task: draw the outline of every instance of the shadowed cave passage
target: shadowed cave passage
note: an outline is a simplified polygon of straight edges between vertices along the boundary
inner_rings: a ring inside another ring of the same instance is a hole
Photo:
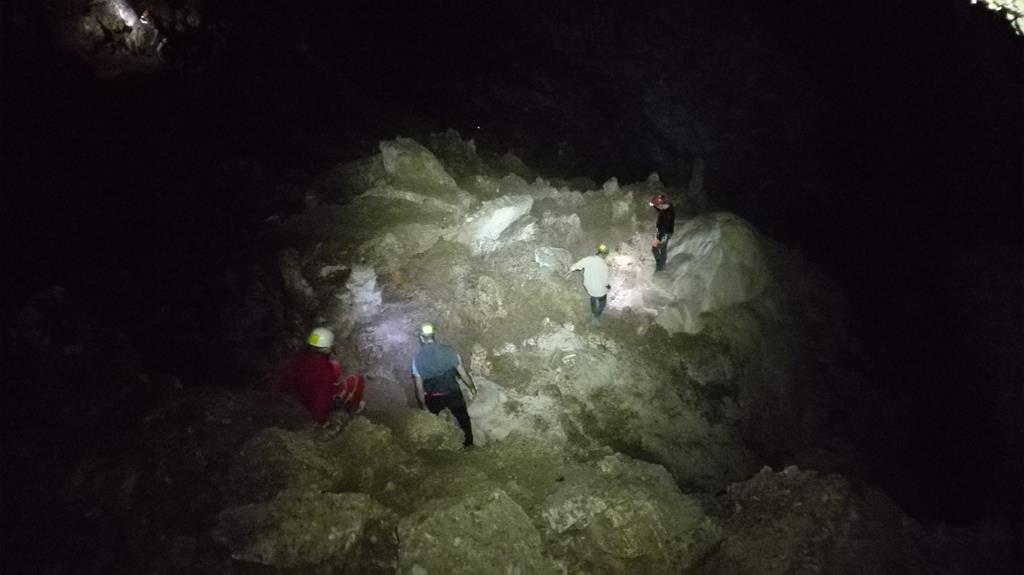
[[[730,1],[711,6],[611,2],[562,6],[407,7],[271,2],[257,10],[237,2],[16,3],[4,14],[5,511],[22,529],[5,531],[4,564],[59,571],[242,572],[251,568],[388,572],[486,564],[575,571],[787,572],[814,563],[834,572],[867,555],[879,557],[877,571],[997,571],[1013,559],[1009,541],[1020,534],[1021,372],[1021,42],[1001,15],[966,2],[777,8]],[[278,368],[314,325],[330,325],[347,368],[369,375],[367,419],[313,429],[300,409],[270,391]],[[472,413],[481,445],[469,454],[452,449],[458,432],[444,421],[413,411],[407,376],[417,324],[433,320],[481,382]],[[590,327],[583,289],[559,273],[601,243],[608,243],[612,290],[602,326]],[[664,192],[679,210],[667,273],[655,277],[649,248],[654,216],[646,202]],[[312,522],[288,532],[288,518],[314,516],[345,535],[289,552]],[[439,555],[418,543],[443,532],[451,550],[490,547],[485,557]],[[771,534],[780,558],[726,544]],[[811,544],[809,535],[853,512],[864,519]],[[466,516],[494,528],[461,547]]]

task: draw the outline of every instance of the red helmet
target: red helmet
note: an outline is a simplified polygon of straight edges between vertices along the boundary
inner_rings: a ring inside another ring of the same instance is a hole
[[[652,198],[652,199],[649,203],[650,206],[657,207],[668,202],[664,194],[658,194]]]

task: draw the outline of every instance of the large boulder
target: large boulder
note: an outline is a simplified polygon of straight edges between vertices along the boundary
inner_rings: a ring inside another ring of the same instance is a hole
[[[597,445],[604,445],[666,465],[683,486],[716,491],[754,471],[751,454],[743,445],[729,406],[702,399],[695,394],[666,383],[664,369],[635,355],[632,349],[604,336],[577,332],[571,324],[558,326],[549,323],[544,331],[519,345],[508,344],[492,357],[489,377],[475,377],[479,392],[469,408],[478,445],[501,441],[515,432],[548,444],[586,451]]]
[[[415,496],[416,485],[423,472],[422,463],[399,445],[391,429],[385,426],[372,423],[364,417],[357,417],[347,425],[340,435],[333,438],[330,443],[344,467],[339,484],[340,490],[368,493],[389,507],[400,510],[409,509]]]
[[[671,476],[663,467],[616,455],[597,462],[598,473],[573,475],[561,482],[555,492],[544,501],[540,513],[544,523],[543,536],[556,555],[568,562],[570,573],[678,573],[697,563],[718,541],[720,531],[695,500],[680,493]]]
[[[357,493],[327,493],[286,491],[267,502],[231,508],[219,513],[213,533],[215,540],[226,546],[235,560],[266,565],[281,569],[301,569],[305,572],[328,573],[393,573],[396,563],[395,558],[394,515],[368,495]]]
[[[441,188],[456,189],[457,185],[455,181],[433,154],[427,149],[414,140],[406,138],[397,138],[396,140],[382,141],[379,146],[384,169],[390,180],[399,186],[408,189],[436,189]]]
[[[544,246],[535,248],[534,253],[534,262],[541,268],[557,274],[566,272],[573,262],[571,254],[568,250],[561,248]]]
[[[495,200],[484,202],[475,213],[470,216],[459,231],[457,238],[461,243],[468,245],[475,254],[486,253],[496,250],[501,244],[502,235],[521,218],[530,212],[533,202],[533,197],[522,195],[517,196],[503,196]]]
[[[696,217],[686,222],[671,241],[668,259],[670,277],[667,288],[675,302],[658,316],[657,322],[671,333],[698,333],[703,326],[701,315],[754,300],[763,294],[769,282],[769,269],[756,230],[741,218],[729,213],[720,212]]]
[[[524,573],[534,574],[555,573],[554,566],[543,554],[540,535],[523,509],[502,490],[493,488],[465,494],[461,497],[436,500],[401,520],[398,527],[399,549],[399,573],[425,575],[437,574],[464,575]]]
[[[387,418],[386,424],[393,430],[395,437],[400,444],[411,452],[432,451],[440,451],[455,452],[463,449],[463,438],[461,430],[456,426],[442,418],[423,410],[407,409],[402,409]]]
[[[244,444],[233,460],[228,475],[224,496],[226,501],[236,504],[268,500],[281,491],[289,488],[313,491],[329,491],[338,490],[343,474],[342,460],[333,449],[335,442],[331,441],[324,430],[309,428],[299,431],[287,431],[276,428],[269,428],[260,432]]]
[[[969,542],[952,537],[934,537],[905,514],[882,492],[835,475],[822,477],[811,471],[801,471],[793,466],[777,473],[766,467],[748,481],[731,485],[721,502],[728,514],[723,523],[724,535],[720,544],[698,571],[705,574],[862,573],[949,573],[999,572],[979,567],[985,563],[971,553]]]

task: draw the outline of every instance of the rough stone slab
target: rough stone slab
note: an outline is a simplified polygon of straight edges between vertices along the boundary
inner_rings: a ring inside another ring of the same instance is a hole
[[[500,246],[499,237],[513,224],[528,213],[532,207],[534,201],[530,196],[504,196],[495,200],[484,202],[477,211],[470,216],[458,232],[457,239],[471,248],[475,254],[492,252]]]
[[[562,248],[543,246],[534,249],[534,260],[541,268],[563,273],[567,271],[572,262],[572,254],[567,250]]]
[[[394,515],[366,494],[349,493],[286,492],[268,502],[232,508],[219,513],[213,537],[229,549],[236,560],[283,568],[302,568],[319,567],[318,572],[330,573],[363,572],[372,566],[393,568],[395,543],[392,534]]]
[[[540,535],[523,509],[502,490],[491,488],[468,494],[463,497],[439,500],[402,519],[398,526],[399,542],[399,573],[422,575],[444,574],[461,575],[520,573],[554,573],[553,565],[542,554]]]
[[[341,461],[330,449],[331,444],[326,442],[320,437],[321,431],[309,428],[299,431],[288,431],[276,428],[263,429],[245,443],[232,461],[224,491],[226,500],[235,503],[244,503],[268,500],[281,491],[290,488],[318,490],[331,490],[338,486],[342,477]]]
[[[680,492],[664,468],[615,455],[598,462],[599,473],[574,475],[567,478],[542,504],[540,513],[544,523],[543,536],[578,573],[679,573],[691,566],[710,550],[720,537],[718,528],[696,501]]]
[[[415,188],[424,186],[429,187],[457,188],[456,182],[432,153],[414,140],[406,138],[397,138],[396,140],[382,141],[379,146],[385,171],[390,178],[397,183]]]
[[[657,322],[671,333],[698,333],[703,326],[699,315],[754,300],[763,294],[770,280],[769,269],[756,231],[749,223],[730,213],[721,212],[700,216],[687,221],[670,241],[668,257],[668,266],[671,277],[670,291],[676,301],[671,308],[660,315]]]
[[[460,429],[442,418],[423,410],[406,409],[392,419],[389,423],[397,441],[407,449],[413,452],[426,451],[459,451],[463,449],[463,435]]]

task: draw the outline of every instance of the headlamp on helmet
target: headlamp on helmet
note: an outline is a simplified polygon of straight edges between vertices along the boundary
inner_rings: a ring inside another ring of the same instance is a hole
[[[421,325],[418,335],[419,335],[420,339],[429,339],[434,337],[435,333],[435,329],[432,323],[427,322]]]
[[[334,335],[331,330],[323,327],[319,327],[312,330],[306,342],[311,346],[321,349],[329,349],[333,346],[334,340]]]

